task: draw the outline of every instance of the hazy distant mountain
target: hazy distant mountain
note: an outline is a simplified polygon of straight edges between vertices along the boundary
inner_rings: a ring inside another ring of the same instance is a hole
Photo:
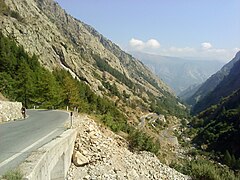
[[[223,67],[220,71],[215,74],[205,82],[193,96],[192,98],[194,101],[194,98],[201,97],[197,103],[193,106],[192,112],[194,113],[198,113],[204,110],[212,105],[217,104],[221,99],[230,95],[235,91],[239,90],[240,88],[240,52],[238,52],[233,60],[231,61]],[[200,93],[200,92],[204,92],[205,93]]]
[[[181,94],[178,94],[178,96],[181,100],[185,101],[196,93],[196,92],[201,86],[201,84],[196,84],[192,85],[183,91],[179,93]]]
[[[220,70],[209,78],[206,82],[204,82],[201,86],[196,92],[194,95],[187,99],[187,103],[194,106],[197,103],[203,100],[207,95],[213,91],[226,76],[228,76],[232,68],[237,61],[239,61],[240,57],[240,53],[239,51],[236,55],[230,62],[223,66],[221,70]]]
[[[200,84],[202,83],[209,77],[214,73],[218,71],[224,64],[223,62],[217,61],[196,60],[192,60],[174,57],[169,57],[165,56],[148,54],[144,53],[136,52],[131,52],[131,54],[132,54],[146,65],[156,74],[166,82],[175,92],[178,95],[189,87],[193,85]]]

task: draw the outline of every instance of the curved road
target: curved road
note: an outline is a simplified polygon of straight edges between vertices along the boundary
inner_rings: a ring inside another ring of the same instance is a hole
[[[67,129],[64,126],[64,122],[69,119],[69,114],[65,112],[61,111],[36,110],[27,110],[27,114],[29,117],[24,120],[17,121],[5,123],[0,125],[0,175],[4,174],[7,171],[16,167],[30,155],[32,151],[33,151],[55,138],[61,134]]]

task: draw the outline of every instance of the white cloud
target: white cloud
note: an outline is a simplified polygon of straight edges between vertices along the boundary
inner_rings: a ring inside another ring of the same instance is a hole
[[[140,50],[144,48],[144,44],[145,45],[143,41],[133,38],[129,41],[129,45],[133,48],[137,48],[135,49]]]
[[[146,48],[147,47],[155,49],[160,48],[160,44],[157,40],[153,39],[149,39],[146,43],[145,46],[146,44]]]
[[[141,50],[146,51],[151,51],[151,50],[160,48],[160,43],[155,39],[150,39],[146,42],[143,41],[138,39],[133,38],[129,41],[129,45],[132,50],[136,50],[141,51]]]
[[[174,53],[174,52],[177,53],[186,53],[193,52],[196,50],[194,48],[188,47],[181,48],[175,47],[170,47],[169,50],[170,51]]]
[[[211,43],[207,42],[203,42],[202,44],[201,42],[202,49],[205,50],[211,49],[213,47]]]
[[[165,48],[164,51],[159,52],[159,54],[168,56],[172,56],[181,57],[186,58],[184,57],[190,58],[210,60],[220,60],[225,62],[230,61],[240,49],[236,48],[231,49],[215,48],[208,46],[208,50],[205,46],[205,50],[203,47],[199,48],[183,47],[184,48],[179,47],[175,47]]]
[[[185,47],[178,47],[174,46],[166,47],[162,46],[157,40],[153,38],[146,41],[144,41],[134,38],[132,38],[129,42],[128,48],[126,48],[130,51],[139,51],[145,53],[157,54],[165,56],[172,56],[186,58],[190,58],[210,60],[220,60],[226,62],[231,60],[240,49],[238,47],[230,49],[231,48],[219,48],[213,47],[213,45],[209,42],[204,42],[200,44],[200,47],[196,48],[187,46]]]

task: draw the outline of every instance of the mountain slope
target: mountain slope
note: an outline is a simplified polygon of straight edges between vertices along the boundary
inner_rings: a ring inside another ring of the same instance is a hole
[[[223,154],[227,151],[234,155],[236,158],[240,158],[240,153],[239,138],[240,134],[239,130],[240,124],[240,108],[239,110],[240,102],[240,90],[237,90],[236,92],[227,97],[223,99],[217,104],[199,114],[198,117],[204,119],[203,124],[199,128],[201,129],[197,136],[195,137],[194,141],[202,146],[203,144],[207,145],[207,150],[211,151],[212,149],[216,152],[222,152]]]
[[[139,59],[146,65],[156,74],[166,82],[170,87],[174,89],[175,93],[178,95],[189,87],[193,85],[197,85],[202,83],[211,75],[219,70],[223,65],[223,63],[219,61],[214,61],[194,60],[186,59],[156,55],[137,52],[131,52],[133,55]]]
[[[194,84],[196,85],[192,85],[183,91],[177,96],[179,96],[181,100],[185,101],[196,93],[196,91],[200,88],[201,84]]]
[[[216,88],[219,83],[230,73],[230,71],[236,61],[237,62],[240,58],[240,52],[238,52],[234,58],[228,63],[221,68],[221,70],[220,70],[205,81],[193,96],[192,96],[186,100],[187,103],[194,106],[196,103],[200,101]]]
[[[148,104],[154,101],[154,97],[165,99],[172,101],[173,109],[181,108],[176,99],[173,101],[174,97],[169,87],[160,80],[141,63],[130,55],[124,52],[116,45],[104,37],[91,27],[67,14],[57,3],[52,0],[4,0],[10,10],[16,14],[18,18],[4,14],[1,15],[1,22],[0,30],[6,35],[13,37],[17,43],[21,45],[29,52],[38,56],[41,64],[51,71],[59,67],[67,70],[76,78],[86,82],[96,94],[103,96],[105,95],[114,101],[120,98],[120,104],[124,103],[120,97],[127,94],[132,103],[140,102],[139,105],[144,111],[148,110]],[[113,97],[110,91],[116,87],[119,92],[119,97]],[[163,111],[168,112],[168,110],[162,105]]]
[[[226,65],[224,69],[223,69],[215,75],[204,84],[209,83],[208,81],[214,81],[217,76],[219,81],[222,77],[223,78],[214,89],[206,95],[198,102],[193,106],[192,111],[194,113],[198,113],[214,104],[217,104],[220,100],[222,98],[227,96],[231,94],[235,91],[239,89],[240,89],[240,70],[239,72],[240,66],[240,52],[238,52],[236,56],[230,63]],[[231,66],[230,72],[228,68]],[[210,88],[208,89],[210,89],[214,86],[210,86]],[[224,74],[225,72],[225,76],[224,78]],[[203,86],[199,88],[201,89]]]

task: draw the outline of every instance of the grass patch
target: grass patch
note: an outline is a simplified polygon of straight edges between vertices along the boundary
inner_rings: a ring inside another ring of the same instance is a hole
[[[23,178],[23,174],[19,171],[21,170],[12,170],[10,171],[9,171],[1,177],[3,178],[1,179],[8,180],[22,180]]]

